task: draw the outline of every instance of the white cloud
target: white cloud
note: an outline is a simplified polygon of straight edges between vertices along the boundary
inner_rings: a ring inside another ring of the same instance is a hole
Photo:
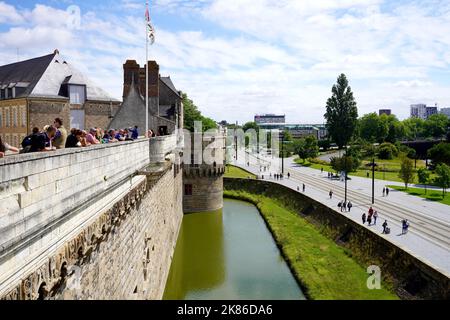
[[[150,47],[150,57],[158,61],[163,75],[170,74],[177,88],[187,92],[205,114],[219,120],[250,121],[255,113],[272,112],[286,113],[289,122],[322,122],[326,102],[338,74],[346,72],[356,96],[361,114],[375,111],[382,107],[392,108],[399,116],[406,117],[411,103],[417,102],[450,104],[449,84],[433,78],[433,70],[437,69],[448,73],[450,64],[450,6],[433,5],[433,15],[415,2],[389,12],[381,10],[382,0],[313,0],[293,1],[215,0],[207,1],[159,0],[152,4],[151,13],[161,12],[187,15],[191,19],[198,19],[199,15],[218,28],[214,34],[200,27],[180,30],[156,26],[156,44]],[[143,65],[145,56],[144,43],[145,32],[142,22],[141,1],[123,0],[118,4],[125,12],[83,12],[80,30],[72,30],[66,25],[67,13],[49,6],[37,5],[31,10],[19,11],[13,6],[0,2],[0,23],[7,12],[11,12],[7,22],[11,27],[0,35],[0,64],[16,61],[16,48],[20,49],[22,59],[50,53],[56,48],[71,62],[117,98],[122,98],[122,65],[126,59],[135,59]]]
[[[21,23],[24,21],[22,16],[18,13],[15,7],[6,3],[2,1],[0,3],[0,23],[4,23],[15,24]]]

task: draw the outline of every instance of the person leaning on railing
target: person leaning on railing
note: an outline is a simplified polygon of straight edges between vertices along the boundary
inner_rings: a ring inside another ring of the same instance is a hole
[[[19,152],[19,149],[11,146],[5,142],[5,144],[2,140],[0,135],[0,158],[3,158],[6,154],[7,151],[15,152],[15,153]]]

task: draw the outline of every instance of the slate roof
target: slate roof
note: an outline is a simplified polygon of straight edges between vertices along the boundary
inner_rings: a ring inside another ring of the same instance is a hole
[[[20,82],[24,83],[23,86],[28,85],[25,91],[17,97],[24,97],[29,96],[36,85],[39,81],[56,54],[54,53],[49,55],[48,55],[24,61],[10,64],[2,66],[0,66],[0,88],[14,84]]]
[[[160,80],[169,88],[178,96],[181,98],[181,97],[178,91],[175,87],[170,77],[160,77]]]
[[[102,101],[117,101],[117,99],[112,98],[108,93],[99,87],[77,69],[65,61],[57,50],[52,54],[0,67],[0,88],[5,85],[14,84],[18,82],[24,82],[29,84],[25,91],[16,97],[37,97],[60,98],[67,98],[59,95],[62,84],[75,84],[86,85],[87,95],[87,100]]]

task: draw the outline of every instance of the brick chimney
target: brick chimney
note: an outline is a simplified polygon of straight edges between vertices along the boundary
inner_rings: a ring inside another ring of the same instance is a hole
[[[123,98],[124,99],[129,94],[131,86],[134,79],[134,85],[138,88],[139,84],[139,80],[140,68],[139,64],[134,60],[127,60],[123,66],[124,72]]]
[[[149,97],[159,97],[159,65],[155,62],[157,61],[148,61],[149,69]],[[145,68],[140,69],[140,89],[143,96],[145,97],[145,91],[146,87],[145,84],[146,70],[146,66],[143,67]]]

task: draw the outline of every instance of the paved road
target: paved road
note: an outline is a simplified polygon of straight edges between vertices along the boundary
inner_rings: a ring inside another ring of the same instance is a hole
[[[375,202],[374,209],[378,211],[379,217],[377,225],[368,227],[395,244],[426,262],[442,272],[450,276],[450,211],[449,206],[392,190],[388,197],[383,197],[382,190],[385,185],[401,185],[401,183],[376,180],[375,187]],[[306,186],[306,195],[338,211],[337,203],[344,198],[344,181],[329,180],[326,172],[322,173],[318,170],[302,167],[294,163],[292,158],[285,160],[285,179],[276,182],[270,175],[281,172],[281,159],[266,157],[257,158],[246,154],[242,149],[238,155],[239,162],[234,164],[265,178],[289,187],[295,190],[299,187],[301,192],[303,182]],[[348,197],[352,202],[354,206],[351,213],[342,213],[361,224],[361,216],[364,211],[367,215],[368,209],[371,205],[371,179],[352,177],[348,184]],[[401,235],[401,220],[407,218],[410,223],[410,232],[406,235]],[[390,236],[381,234],[382,229],[381,225],[387,219],[391,232]],[[334,193],[333,199],[329,198],[328,194],[331,189]],[[266,172],[261,172],[260,168],[266,166]],[[291,178],[286,178],[289,171]],[[240,161],[246,157],[247,161]],[[251,166],[246,166],[249,161]]]

